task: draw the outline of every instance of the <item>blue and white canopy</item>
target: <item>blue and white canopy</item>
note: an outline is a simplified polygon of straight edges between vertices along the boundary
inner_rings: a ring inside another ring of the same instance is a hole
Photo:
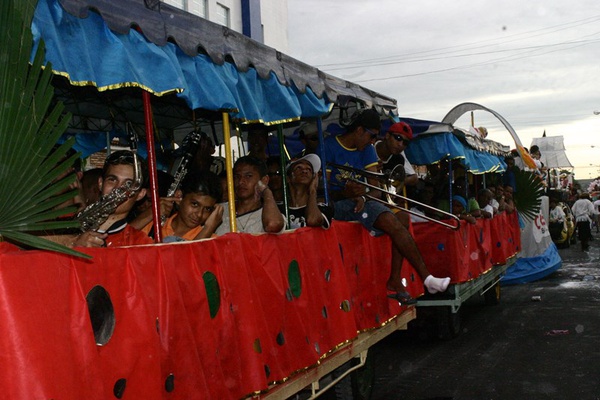
[[[425,165],[434,164],[445,159],[459,159],[464,166],[473,174],[480,174],[492,172],[503,172],[507,168],[503,158],[509,154],[510,149],[495,142],[478,137],[469,132],[458,129],[449,124],[406,118],[408,119],[400,119],[410,125],[413,130],[414,139],[405,151],[406,156],[413,165]]]
[[[94,86],[100,91],[129,87],[142,88],[158,96],[175,92],[192,110],[199,109],[230,112],[232,117],[245,121],[260,122],[271,124],[327,114],[334,102],[342,102],[347,98],[356,98],[383,111],[396,109],[396,101],[352,83],[338,79],[233,31],[160,2],[151,9],[144,0],[39,0],[32,25],[36,46],[43,38],[46,48],[46,58],[55,73],[67,77],[72,86]]]

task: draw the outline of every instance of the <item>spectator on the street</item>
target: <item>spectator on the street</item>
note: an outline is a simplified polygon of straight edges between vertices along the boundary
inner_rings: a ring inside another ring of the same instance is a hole
[[[559,239],[565,226],[565,220],[566,216],[562,208],[558,203],[556,199],[552,198],[549,201],[549,210],[550,208],[549,217],[550,221],[549,226],[549,231],[552,239],[555,240]]]
[[[597,214],[593,204],[590,200],[589,192],[583,192],[579,197],[579,198],[573,205],[571,209],[576,220],[578,236],[581,244],[582,251],[587,251],[589,248],[589,242],[592,238],[591,229],[591,224],[592,220]]]

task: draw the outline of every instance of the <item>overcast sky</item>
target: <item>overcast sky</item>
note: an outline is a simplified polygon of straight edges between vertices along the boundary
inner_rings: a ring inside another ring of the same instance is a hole
[[[397,0],[289,0],[289,54],[330,74],[355,82],[396,99],[400,116],[439,121],[455,106],[463,102],[479,103],[500,113],[513,127],[526,147],[530,146],[533,137],[541,137],[545,129],[547,136],[564,136],[568,157],[575,166],[576,178],[586,179],[600,175],[600,115],[594,115],[593,111],[600,111],[600,2],[596,0],[506,0],[454,1],[432,0],[407,1]],[[475,112],[475,126],[487,126],[491,139],[514,146],[501,124],[487,113]],[[457,121],[457,127],[469,128],[470,115]]]

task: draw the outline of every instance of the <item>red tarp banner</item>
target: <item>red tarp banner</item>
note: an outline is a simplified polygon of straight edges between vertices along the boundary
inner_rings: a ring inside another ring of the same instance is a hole
[[[298,371],[314,365],[341,344],[356,337],[357,332],[379,326],[402,311],[397,303],[386,298],[385,286],[390,270],[390,240],[386,237],[373,238],[360,224],[335,221],[329,230],[305,228],[278,235],[229,234],[211,240],[173,244],[84,250],[94,257],[91,261],[43,251],[22,251],[6,243],[0,243],[0,293],[3,310],[0,323],[0,337],[3,372],[0,378],[1,390],[5,398],[50,399],[239,399],[267,389],[270,383],[281,381]],[[96,345],[93,327],[110,325],[104,314],[89,313],[86,297],[97,285],[105,289],[114,309],[114,333],[103,345]],[[403,271],[412,293],[420,294],[424,290],[411,267],[405,265]]]
[[[476,278],[496,265],[504,264],[507,259],[520,251],[520,231],[517,213],[508,214],[502,213],[492,219],[478,219],[476,224],[469,224],[462,220],[460,230],[454,231],[434,223],[413,223],[415,239],[422,255],[429,270],[433,275],[441,277],[449,276],[452,283],[466,282]]]

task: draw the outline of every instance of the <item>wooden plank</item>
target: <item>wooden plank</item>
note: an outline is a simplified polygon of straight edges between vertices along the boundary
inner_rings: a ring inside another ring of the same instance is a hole
[[[323,378],[342,365],[353,358],[359,356],[361,352],[366,351],[378,342],[397,330],[403,330],[407,329],[407,324],[412,320],[416,318],[416,308],[412,305],[403,312],[383,326],[359,334],[356,339],[350,342],[322,360],[316,365],[298,373],[285,382],[271,387],[267,393],[261,394],[254,397],[260,399],[284,399],[292,396],[307,387]]]

